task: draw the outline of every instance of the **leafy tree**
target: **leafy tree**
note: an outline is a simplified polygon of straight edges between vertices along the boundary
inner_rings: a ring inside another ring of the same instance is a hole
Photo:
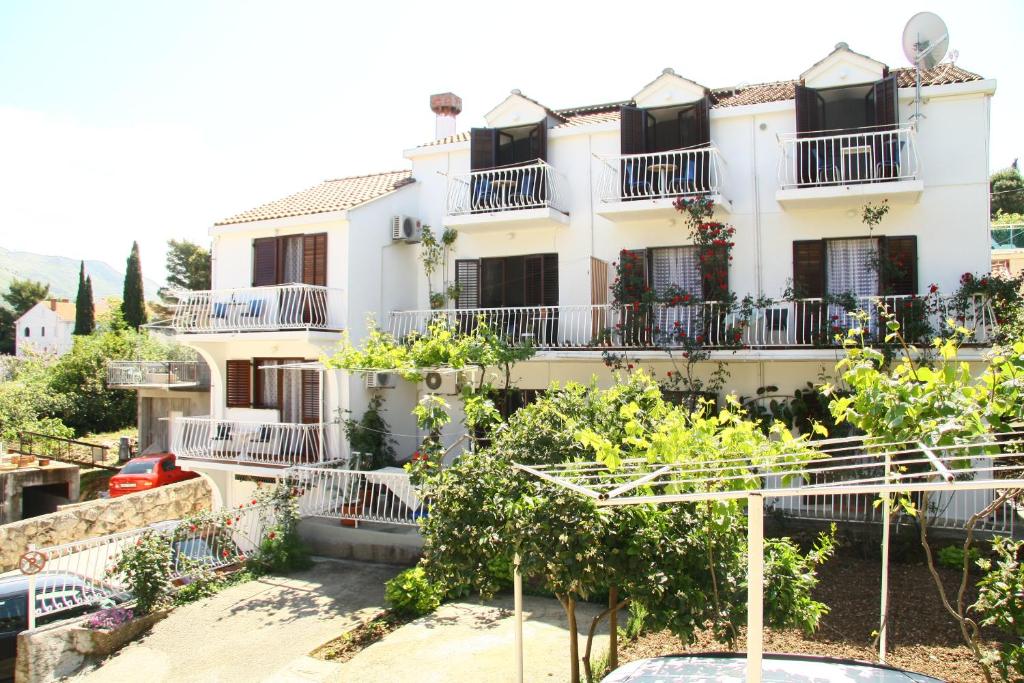
[[[48,385],[48,376],[53,360],[29,356],[14,367],[12,376],[6,381],[0,382],[0,441],[12,443],[17,441],[18,431],[30,431],[54,436],[71,437],[75,433],[54,415],[59,415],[64,404],[62,399],[51,392]]]
[[[993,173],[990,178],[990,190],[991,194],[990,211],[993,218],[1000,213],[1020,214],[1024,212],[1024,181],[1019,170],[1015,167],[1011,167]]]
[[[147,314],[145,306],[143,280],[138,246],[137,242],[133,242],[132,250],[127,260],[123,294],[122,311],[125,322],[135,330],[147,322]]]
[[[205,290],[211,287],[211,255],[210,250],[187,240],[173,240],[168,241],[168,250],[166,259],[167,281],[169,286],[190,290]]]
[[[4,306],[0,305],[0,354],[14,354],[16,349],[15,346],[15,317],[12,311]]]
[[[74,331],[75,335],[91,334],[95,326],[95,316],[91,277],[86,278],[84,267],[84,261],[81,261],[76,302],[76,315]]]
[[[34,305],[50,296],[50,288],[48,284],[30,280],[15,279],[10,282],[7,293],[3,294],[3,298],[13,311],[15,318],[20,317]]]
[[[359,420],[347,419],[345,423],[346,434],[352,451],[369,457],[358,463],[362,469],[374,470],[394,464],[396,455],[394,447],[395,442],[390,436],[390,426],[380,413],[385,399],[379,394],[375,394],[369,400],[367,409]]]

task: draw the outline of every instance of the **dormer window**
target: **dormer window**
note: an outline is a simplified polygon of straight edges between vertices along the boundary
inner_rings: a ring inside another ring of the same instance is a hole
[[[708,123],[709,101],[707,97],[687,105],[653,108],[623,107],[621,111],[621,154],[638,154],[664,152],[688,148],[702,147],[710,144],[710,131]]]
[[[896,96],[896,80],[893,75],[873,83],[816,89],[799,84],[795,86],[796,126],[798,134],[808,135],[825,132],[835,133],[860,131],[868,128],[882,130],[894,128],[898,120]]]
[[[538,160],[545,161],[547,154],[547,129],[546,120],[536,124],[503,128],[474,128],[471,132],[471,170],[480,171],[509,166],[524,165]]]

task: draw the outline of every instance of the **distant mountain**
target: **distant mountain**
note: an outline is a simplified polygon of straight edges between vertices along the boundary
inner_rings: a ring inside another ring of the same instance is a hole
[[[79,260],[61,256],[53,256],[9,250],[0,247],[0,292],[5,292],[12,279],[28,279],[49,283],[52,294],[57,297],[74,299],[77,294]],[[86,274],[92,277],[94,298],[122,297],[124,273],[115,269],[105,262],[94,260],[85,260]],[[155,299],[160,285],[154,281],[144,277],[145,294],[147,299]]]

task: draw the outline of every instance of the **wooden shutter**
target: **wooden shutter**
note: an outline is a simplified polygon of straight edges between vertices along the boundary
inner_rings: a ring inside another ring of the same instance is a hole
[[[494,168],[497,164],[497,130],[489,128],[472,128],[471,133],[471,170],[482,170]]]
[[[796,130],[798,134],[819,131],[822,127],[821,105],[818,92],[812,89],[797,83],[795,90]]]
[[[884,280],[881,284],[883,288],[883,293],[890,295],[909,295],[917,293],[917,253],[916,236],[898,236],[882,238],[880,246],[883,258],[887,263],[882,273]]]
[[[323,233],[303,235],[303,284],[326,286],[327,282],[326,272],[327,264],[327,234]]]
[[[226,406],[230,408],[247,408],[252,407],[252,393],[251,389],[252,369],[251,360],[226,360]]]
[[[546,306],[557,306],[559,302],[558,254],[548,254],[543,257],[543,296],[542,303]]]
[[[825,242],[821,240],[802,240],[793,242],[793,285],[795,296],[799,298],[819,298],[824,296],[826,287],[826,259]]]
[[[700,145],[706,145],[710,144],[710,124],[709,120],[710,98],[710,94],[706,93],[704,97],[696,103],[695,114],[695,127],[696,137],[695,144]]]
[[[481,283],[480,306],[485,307],[503,307],[505,300],[504,294],[505,276],[505,260],[501,258],[489,258],[480,260],[480,279]]]
[[[480,262],[475,259],[470,260],[456,260],[455,265],[456,282],[459,287],[459,296],[456,302],[456,308],[476,308],[480,306]]]
[[[547,160],[547,120],[545,117],[535,128],[530,134],[530,146],[533,159]]]
[[[279,284],[278,279],[278,238],[271,237],[253,239],[252,282],[253,286],[267,286]]]
[[[540,306],[544,304],[544,257],[540,255],[532,255],[524,258],[523,278],[524,280],[524,305],[529,306]]]
[[[620,111],[620,150],[622,154],[636,154],[646,152],[646,123],[647,115],[645,111],[639,108],[630,106],[623,106]]]
[[[875,83],[873,89],[874,111],[874,125],[888,129],[895,128],[898,121],[897,94],[896,76],[890,76]]]
[[[320,421],[320,404],[321,400],[320,391],[320,374],[318,370],[302,369],[301,374],[301,421],[305,424],[312,424]]]

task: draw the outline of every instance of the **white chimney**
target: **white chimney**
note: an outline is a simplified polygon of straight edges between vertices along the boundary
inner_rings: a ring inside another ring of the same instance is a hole
[[[435,139],[441,139],[454,135],[456,131],[456,117],[462,110],[462,99],[454,94],[449,92],[430,96],[430,102],[431,110],[435,113],[436,117]]]

